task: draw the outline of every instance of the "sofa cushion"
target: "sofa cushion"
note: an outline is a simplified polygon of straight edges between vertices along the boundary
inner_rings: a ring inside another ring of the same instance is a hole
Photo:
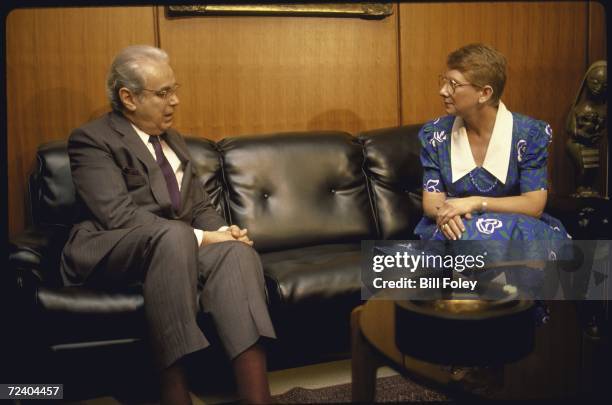
[[[270,300],[273,307],[284,307],[302,304],[329,304],[329,308],[334,308],[333,299],[359,296],[361,287],[360,276],[361,244],[327,244],[267,253],[261,255]]]
[[[142,338],[146,330],[144,314],[144,301],[142,293],[142,285],[136,284],[117,291],[101,291],[80,287],[48,288],[44,287],[38,288],[37,295],[36,310],[44,315],[37,322],[36,329],[44,331],[44,338],[49,345],[86,344],[94,346],[101,342],[135,340]]]
[[[257,250],[261,252],[328,243],[342,243],[375,237],[376,230],[364,175],[362,171],[363,155],[361,144],[347,132],[307,132],[233,138],[227,138],[218,143],[223,155],[225,180],[227,186],[230,221],[247,228]]]
[[[420,161],[420,152],[421,148],[418,138],[418,131],[422,125],[409,125],[362,132],[358,137],[363,144],[365,160],[364,169],[368,177],[368,182],[372,190],[374,205],[381,239],[418,239],[413,233],[414,228],[422,215],[421,193],[422,175],[422,169]]]

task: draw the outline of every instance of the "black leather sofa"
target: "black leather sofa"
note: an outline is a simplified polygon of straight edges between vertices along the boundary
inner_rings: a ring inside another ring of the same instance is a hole
[[[356,136],[343,132],[314,131],[228,138],[216,143],[202,138],[187,138],[199,179],[226,220],[247,228],[263,260],[270,309],[279,338],[269,349],[272,367],[285,367],[319,360],[324,355],[346,355],[349,347],[349,316],[351,309],[360,303],[360,241],[371,239],[413,239],[413,229],[421,215],[421,168],[419,158],[418,125],[367,131]],[[35,170],[29,178],[27,202],[30,223],[26,231],[12,239],[9,262],[18,284],[18,300],[15,308],[21,321],[17,326],[24,362],[29,360],[38,374],[56,376],[60,380],[86,375],[89,382],[92,371],[110,369],[112,374],[142,372],[136,365],[145,359],[143,301],[139,284],[112,291],[96,291],[83,287],[62,287],[58,269],[60,253],[73,220],[78,215],[65,141],[57,141],[39,146]],[[552,214],[565,219],[578,213],[575,200],[550,198],[549,205]],[[568,227],[574,234],[582,230],[572,222]],[[203,327],[211,326],[203,316]],[[110,376],[101,371],[102,379]]]

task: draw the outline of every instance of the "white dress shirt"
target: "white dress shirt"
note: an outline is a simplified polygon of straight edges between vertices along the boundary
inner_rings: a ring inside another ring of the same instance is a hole
[[[177,180],[179,192],[181,188],[181,184],[184,172],[183,165],[179,158],[169,145],[161,138],[159,138],[163,153],[172,168]],[[156,158],[155,150],[152,143],[149,140],[150,136],[141,130],[133,124],[131,124],[133,128],[154,158],[155,160]],[[201,246],[203,239],[204,231],[200,229],[194,228],[194,232],[199,246]],[[228,229],[227,225],[217,229],[220,231],[224,231]]]

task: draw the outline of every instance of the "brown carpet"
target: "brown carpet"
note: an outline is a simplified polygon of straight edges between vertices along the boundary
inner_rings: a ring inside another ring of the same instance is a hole
[[[376,402],[418,402],[449,401],[450,398],[443,394],[429,389],[415,383],[399,375],[394,376],[377,378]],[[347,403],[351,402],[351,383],[332,386],[316,389],[294,388],[283,394],[272,397],[276,403],[287,404],[320,403]]]

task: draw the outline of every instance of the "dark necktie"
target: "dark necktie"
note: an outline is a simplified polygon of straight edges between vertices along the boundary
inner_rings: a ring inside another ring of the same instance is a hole
[[[160,167],[166,182],[167,187],[174,211],[178,212],[180,205],[180,194],[176,177],[174,172],[170,164],[163,153],[161,144],[158,136],[150,136],[149,140],[152,144],[154,148],[157,162]]]

